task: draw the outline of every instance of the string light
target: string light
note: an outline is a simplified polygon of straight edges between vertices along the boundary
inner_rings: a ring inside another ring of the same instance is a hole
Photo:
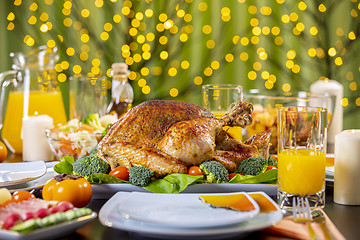
[[[56,65],[59,81],[65,82],[70,74],[100,74],[104,72],[107,76],[111,76],[108,62],[109,49],[119,49],[118,58],[110,61],[124,61],[133,69],[128,79],[136,81],[140,91],[145,95],[151,94],[152,82],[158,79],[151,76],[159,76],[173,82],[183,80],[180,76],[186,72],[195,85],[201,85],[213,77],[215,71],[221,71],[226,65],[235,64],[252,68],[244,73],[251,82],[261,83],[268,90],[276,89],[288,93],[294,88],[292,79],[279,83],[281,70],[275,70],[271,64],[276,56],[280,67],[296,78],[296,74],[301,76],[305,65],[301,58],[313,59],[320,62],[330,59],[330,63],[338,69],[345,65],[349,53],[348,42],[356,41],[358,37],[356,29],[339,27],[331,30],[338,39],[329,45],[315,45],[315,41],[323,41],[323,30],[318,23],[309,21],[305,17],[310,11],[306,1],[299,1],[291,8],[285,8],[280,5],[291,4],[284,0],[278,0],[270,6],[265,3],[254,5],[251,1],[239,0],[230,7],[222,2],[219,9],[215,9],[208,2],[187,0],[166,10],[159,10],[153,1],[146,1],[142,4],[135,4],[131,1],[110,1],[96,0],[87,6],[80,3],[68,0],[62,1],[60,9],[55,9],[54,0],[35,1],[30,3],[20,0],[15,0],[6,18],[8,31],[16,31],[16,24],[24,23],[31,27],[23,36],[23,43],[30,47],[45,44],[51,48],[62,42],[66,59]],[[181,55],[182,50],[199,43],[199,51],[209,52],[209,59],[198,64],[198,58],[193,58],[190,49],[185,55]],[[247,26],[249,31],[239,32],[237,17],[239,7],[248,15]],[[91,26],[90,22],[102,15],[110,5],[114,10],[111,16],[106,15],[106,21],[99,22],[100,30]],[[358,91],[358,80],[354,78],[354,74],[351,72],[346,74],[348,89],[352,92]],[[292,37],[294,42],[308,39],[309,45],[292,49],[286,41]],[[320,3],[315,10],[322,16],[329,14],[331,9],[324,3]],[[169,96],[174,97],[180,96],[181,89],[173,87],[167,89]],[[353,18],[358,18],[359,3],[347,12]],[[210,22],[204,21],[201,26],[197,16],[213,14]],[[217,38],[220,29],[234,31],[222,38]],[[25,19],[20,18],[20,7],[30,12]],[[343,106],[348,106],[351,98],[343,98]],[[352,99],[352,104],[360,105],[360,98]],[[319,76],[319,78],[326,79],[330,76]],[[61,13],[54,15],[54,9]],[[91,66],[86,66],[92,58]],[[58,23],[61,18],[60,26],[52,23]],[[277,21],[268,21],[271,17]],[[101,47],[96,47],[96,43],[100,43]],[[130,38],[123,38],[124,34]],[[299,53],[304,50],[305,55]],[[193,21],[194,16],[197,21]]]

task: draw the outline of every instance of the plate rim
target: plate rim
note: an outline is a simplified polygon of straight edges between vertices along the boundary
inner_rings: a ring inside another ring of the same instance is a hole
[[[30,165],[29,167],[31,167],[31,165],[37,164],[39,164],[39,170],[38,168],[35,172],[39,171],[41,173],[33,177],[29,177],[15,180],[9,181],[0,181],[0,187],[3,187],[15,185],[28,182],[39,178],[46,174],[47,172],[47,167],[44,161],[35,161],[33,162],[24,162],[6,163],[2,163],[2,170],[5,164],[5,166],[12,166],[19,165],[19,169],[21,167],[26,167],[26,165]]]

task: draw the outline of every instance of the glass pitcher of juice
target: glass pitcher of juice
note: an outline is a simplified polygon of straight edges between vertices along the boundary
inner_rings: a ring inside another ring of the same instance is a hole
[[[65,123],[67,119],[59,84],[57,80],[57,75],[55,69],[55,65],[59,58],[56,48],[49,48],[45,45],[25,53],[11,53],[10,55],[13,59],[12,70],[0,74],[1,93],[0,98],[0,126],[2,127],[1,136],[3,140],[11,151],[15,153],[22,153],[22,141],[21,134],[23,117],[41,115],[47,115],[53,118],[54,124]]]

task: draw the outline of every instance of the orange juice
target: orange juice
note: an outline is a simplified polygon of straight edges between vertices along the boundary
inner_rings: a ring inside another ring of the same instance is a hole
[[[225,131],[231,136],[240,140],[242,140],[242,128],[239,126],[224,126],[223,129]],[[225,112],[212,112],[214,116],[215,116],[220,119],[225,115]]]
[[[280,189],[284,192],[291,194],[297,194],[301,195],[310,194],[314,194],[319,192],[324,188],[325,174],[326,156],[324,152],[311,150],[284,150],[278,153],[278,174]]]
[[[17,153],[22,153],[22,143],[21,134],[23,111],[23,106],[24,96],[23,92],[10,92],[9,94],[5,117],[1,136],[11,150]],[[28,116],[41,115],[46,114],[53,118],[54,124],[62,123],[62,124],[66,123],[66,115],[65,111],[62,97],[61,92],[45,92],[36,91],[30,92],[29,101],[29,107]]]

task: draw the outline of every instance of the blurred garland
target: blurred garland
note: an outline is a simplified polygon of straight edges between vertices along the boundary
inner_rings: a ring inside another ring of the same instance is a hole
[[[34,1],[15,0],[11,6],[7,5],[9,12],[7,16],[8,32],[12,32],[12,40],[23,44],[17,50],[24,50],[32,46],[48,44],[54,41],[61,51],[60,67],[58,71],[62,81],[75,74],[74,66],[80,66],[82,74],[92,73],[106,75],[110,78],[110,67],[113,62],[127,61],[132,72],[130,78],[135,91],[136,103],[151,99],[174,99],[191,101],[201,105],[201,85],[211,83],[235,83],[243,85],[245,89],[258,88],[265,93],[269,91],[280,94],[302,90],[308,90],[310,84],[319,79],[336,79],[345,86],[345,98],[343,102],[346,114],[359,112],[360,101],[358,88],[359,82],[359,70],[358,61],[360,25],[358,14],[360,6],[357,0],[341,1],[332,0],[298,1],[288,0],[264,1],[228,0],[224,1],[176,0],[137,1],[97,0],[56,1],[52,0]],[[145,44],[150,47],[149,51],[143,50]],[[149,58],[144,59],[144,52],[148,52]],[[87,53],[87,58],[80,57],[83,52]],[[105,29],[105,24],[111,25],[111,29]],[[115,20],[114,16],[120,16],[121,21]],[[34,16],[37,22],[29,23]],[[44,31],[44,25],[48,24],[48,29]],[[140,62],[134,59],[140,55]],[[88,37],[82,40],[84,33]],[[74,53],[69,53],[69,49],[73,49]],[[153,39],[148,37],[153,33]],[[64,23],[72,20],[71,24]]]

